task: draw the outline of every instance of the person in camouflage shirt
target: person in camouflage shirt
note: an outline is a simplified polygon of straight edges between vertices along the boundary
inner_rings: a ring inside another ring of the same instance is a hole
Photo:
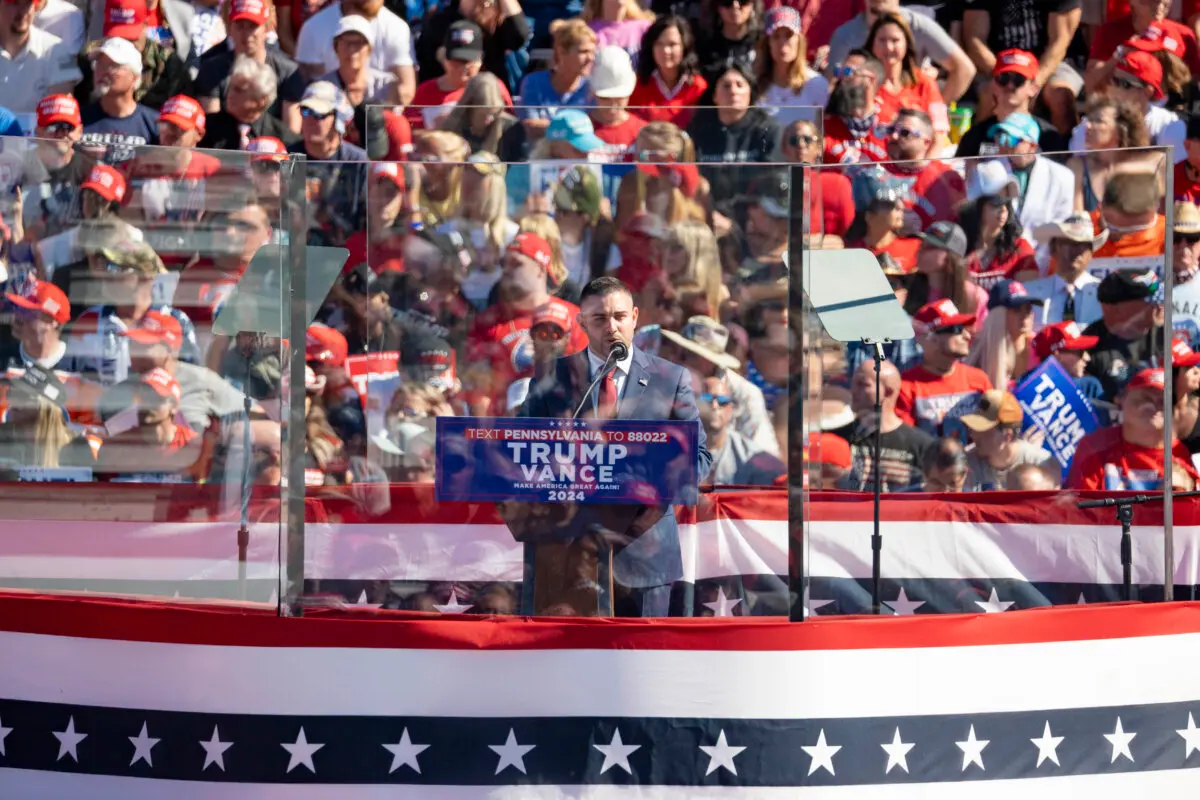
[[[145,0],[111,0],[105,4],[104,38],[119,37],[131,41],[142,55],[143,67],[140,86],[135,90],[134,98],[138,103],[157,110],[171,97],[187,91],[190,85],[190,77],[186,67],[174,51],[148,36],[146,24],[147,10]],[[96,102],[93,67],[95,53],[102,43],[102,39],[90,42],[79,57],[79,64],[83,78],[74,90],[81,107]]]

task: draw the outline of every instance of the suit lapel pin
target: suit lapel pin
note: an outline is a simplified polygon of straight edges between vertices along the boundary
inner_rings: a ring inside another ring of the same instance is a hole
[[[638,380],[638,384],[642,386],[647,386],[648,384],[648,379],[643,378]]]

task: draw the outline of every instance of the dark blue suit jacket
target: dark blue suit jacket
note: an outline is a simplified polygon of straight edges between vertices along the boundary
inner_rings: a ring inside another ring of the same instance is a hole
[[[698,420],[699,416],[689,373],[685,368],[634,348],[629,370],[618,407],[617,419],[640,420]],[[684,577],[674,507],[646,510],[656,512],[657,520],[631,543],[614,554],[614,579],[627,587],[643,588],[671,583]],[[592,378],[587,351],[556,360],[554,366],[532,380],[527,399],[518,412],[519,417],[569,418],[581,402]],[[712,457],[706,447],[706,437],[701,425],[698,442],[698,474],[701,481],[710,470]],[[587,416],[594,404],[589,396],[581,416]]]

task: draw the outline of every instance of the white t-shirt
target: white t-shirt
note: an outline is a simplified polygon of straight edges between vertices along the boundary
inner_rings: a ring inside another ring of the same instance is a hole
[[[370,67],[385,71],[414,64],[410,29],[407,23],[392,11],[382,8],[375,18],[369,22],[375,41],[370,60]],[[301,64],[322,64],[326,72],[338,69],[338,62],[333,46],[333,37],[342,16],[341,2],[333,2],[306,21],[300,31],[296,47],[295,60]]]
[[[77,83],[82,77],[73,52],[65,46],[60,38],[33,25],[26,47],[14,58],[6,50],[0,50],[0,96],[4,105],[16,114],[24,130],[31,130],[35,127],[37,103],[48,94],[49,87],[66,82]]]
[[[758,102],[759,106],[764,108],[784,128],[797,121],[804,120],[816,122],[821,119],[830,91],[828,80],[818,73],[810,72],[801,88],[795,91],[788,88],[773,84],[763,93]]]
[[[60,38],[68,49],[74,53],[81,52],[85,44],[85,20],[83,12],[68,0],[46,0],[45,6],[35,15],[34,24],[43,30]]]
[[[1186,152],[1184,145],[1187,130],[1186,123],[1173,112],[1159,106],[1151,105],[1144,119],[1152,146],[1167,146],[1174,145],[1174,162],[1178,163],[1186,159]],[[1070,150],[1075,151],[1085,150],[1085,121],[1081,121],[1073,130],[1070,142]]]
[[[564,241],[561,245],[562,257],[568,274],[568,278],[581,287],[591,280],[590,247],[590,242],[586,236],[584,240],[578,244],[569,244]],[[611,245],[605,266],[605,272],[610,272],[620,267],[622,263],[619,250],[616,245]]]

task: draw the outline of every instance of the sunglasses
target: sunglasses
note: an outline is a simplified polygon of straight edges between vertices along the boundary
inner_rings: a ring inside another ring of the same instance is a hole
[[[750,0],[720,0],[719,3],[720,7],[729,8],[736,6],[746,7],[751,5]]]
[[[996,84],[1004,88],[1019,89],[1028,83],[1028,79],[1024,76],[1014,73],[1008,72],[994,77],[993,79]]]
[[[859,68],[851,66],[843,65],[840,64],[832,68],[831,73],[835,79],[843,79],[853,77],[859,73]]]
[[[322,120],[333,115],[334,112],[328,112],[324,114],[319,114],[312,109],[306,107],[301,109],[301,114],[303,118]]]
[[[1175,234],[1173,238],[1175,243],[1180,244],[1186,247],[1191,247],[1200,241],[1200,234]]]
[[[924,134],[920,131],[898,125],[894,125],[889,128],[888,132],[890,136],[896,136],[903,139],[921,138]]]
[[[62,136],[70,134],[75,130],[75,126],[69,123],[63,122],[56,122],[45,126],[45,131],[51,136]]]
[[[546,342],[551,341],[557,342],[565,338],[565,333],[555,326],[545,325],[537,327],[532,332],[533,338],[538,341]]]
[[[1015,148],[1024,140],[1004,131],[1000,131],[995,134],[994,140],[997,145],[1004,148]]]
[[[1140,90],[1146,88],[1146,85],[1140,81],[1115,76],[1110,79],[1111,86],[1114,88],[1128,90]]]
[[[954,325],[936,328],[936,333],[940,335],[942,334],[949,335],[957,335],[962,333],[966,330],[966,326],[961,324]]]
[[[792,134],[787,141],[788,145],[795,148],[802,146],[810,146],[817,141],[817,137],[810,135],[804,135]]]
[[[733,401],[732,397],[728,395],[715,395],[711,393],[701,393],[698,398],[701,403],[711,405],[714,401],[721,407],[725,407],[731,404]]]

